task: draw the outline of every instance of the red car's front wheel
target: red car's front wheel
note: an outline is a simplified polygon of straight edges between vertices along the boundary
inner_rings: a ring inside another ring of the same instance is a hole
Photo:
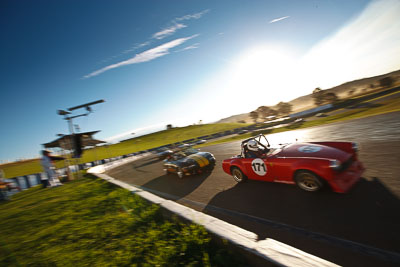
[[[313,173],[309,171],[300,171],[296,173],[295,178],[296,185],[301,189],[307,191],[311,192],[315,192],[321,190],[323,186],[323,183],[319,177]]]

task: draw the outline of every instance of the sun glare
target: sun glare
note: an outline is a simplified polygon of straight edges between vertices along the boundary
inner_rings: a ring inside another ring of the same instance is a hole
[[[278,48],[270,47],[257,47],[245,52],[235,61],[231,77],[230,88],[235,92],[247,92],[253,94],[260,105],[273,105],[280,101],[291,88],[288,84],[288,77],[292,77],[292,72],[294,65],[294,60],[288,53]]]
[[[296,97],[295,92],[297,89],[297,62],[291,50],[275,46],[259,46],[247,50],[239,55],[234,59],[229,61],[231,66],[216,74],[210,79],[201,84],[196,85],[192,90],[191,99],[203,99],[211,106],[218,107],[218,110],[212,109],[202,112],[203,120],[211,118],[216,119],[223,117],[228,117],[233,114],[247,113],[261,106],[271,106],[276,104],[281,101],[289,101]],[[211,95],[211,98],[205,96]]]

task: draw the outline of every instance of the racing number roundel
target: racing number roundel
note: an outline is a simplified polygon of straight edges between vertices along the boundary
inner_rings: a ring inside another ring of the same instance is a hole
[[[257,158],[253,160],[251,164],[253,170],[256,174],[260,176],[264,176],[267,172],[267,168],[263,160],[259,158]]]
[[[308,153],[313,153],[317,152],[321,150],[321,147],[309,145],[305,145],[307,146],[302,146],[299,148],[298,149],[299,152]]]

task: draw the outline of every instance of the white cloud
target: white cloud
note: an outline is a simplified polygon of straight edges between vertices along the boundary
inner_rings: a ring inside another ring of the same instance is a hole
[[[168,54],[170,49],[180,45],[189,40],[198,36],[197,34],[192,36],[184,38],[179,38],[156,47],[135,55],[135,56],[127,60],[107,66],[103,68],[84,76],[84,78],[89,78],[100,74],[106,71],[127,65],[136,64],[150,61]]]
[[[195,49],[199,48],[199,43],[194,43],[196,44],[191,45],[179,50],[175,51],[176,52],[180,52],[188,50]]]
[[[157,39],[159,40],[164,38],[170,35],[175,33],[178,30],[187,27],[186,25],[182,24],[176,24],[172,26],[165,29],[154,34],[153,34],[152,38]]]
[[[205,14],[209,12],[209,9],[202,11],[198,13],[186,15],[182,17],[176,18],[170,22],[175,24],[171,26],[153,34],[150,40],[139,44],[136,44],[132,47],[124,51],[118,55],[113,56],[100,62],[104,63],[128,53],[130,53],[138,49],[151,44],[155,39],[160,40],[175,33],[177,30],[188,27],[186,25],[178,22],[179,21],[195,19],[199,19]],[[149,61],[158,57],[160,57],[169,53],[168,50],[173,47],[169,47],[166,51],[161,50],[168,44],[173,44],[177,42],[175,41],[182,40],[187,41],[187,38],[181,38],[149,50],[143,52],[130,59],[114,64],[110,65],[84,76],[83,79],[92,77],[100,74],[108,70],[120,67],[120,66],[139,63]],[[198,48],[198,43],[180,50],[181,51]],[[191,37],[187,37],[190,39],[197,36],[196,34]]]
[[[201,11],[201,12],[189,15],[186,15],[182,17],[176,18],[175,21],[180,21],[184,20],[197,19],[201,18],[202,16],[210,11],[208,8],[207,10]]]
[[[136,44],[132,47],[131,48],[126,50],[121,53],[124,54],[125,54],[136,50],[145,46],[149,45],[150,43],[150,41],[146,41],[146,42],[140,44]]]
[[[186,15],[182,17],[176,18],[171,22],[175,25],[173,25],[154,34],[152,36],[153,39],[157,39],[159,40],[164,38],[175,33],[178,30],[187,27],[187,26],[181,23],[178,23],[178,21],[189,20],[195,19],[199,19],[205,14],[209,12],[209,10],[205,10],[198,13]]]
[[[285,17],[281,17],[276,19],[271,20],[269,23],[273,23],[286,19],[290,17],[291,16],[283,16]]]

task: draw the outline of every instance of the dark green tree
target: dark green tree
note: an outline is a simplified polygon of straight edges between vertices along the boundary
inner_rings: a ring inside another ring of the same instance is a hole
[[[259,116],[259,113],[256,111],[252,111],[251,113],[250,111],[250,116],[254,122],[255,123],[256,123]]]
[[[289,103],[283,102],[279,102],[276,107],[277,108],[277,112],[281,115],[287,115],[291,113],[292,112],[292,108],[293,106]]]
[[[327,93],[325,93],[324,96],[324,103],[328,103],[333,104],[337,102],[339,98],[338,97],[335,93],[331,92]]]
[[[313,100],[315,105],[318,106],[322,105],[324,102],[324,92],[321,88],[317,87],[317,88],[313,90],[312,95]]]
[[[271,116],[275,116],[279,113],[277,111],[269,107],[265,106],[260,106],[260,107],[256,109],[257,110],[255,111],[259,113],[259,117],[260,117],[264,120],[266,117]]]
[[[386,76],[388,77],[385,77],[379,80],[379,83],[381,87],[385,87],[387,88],[393,86],[394,82],[394,79],[390,76]]]

